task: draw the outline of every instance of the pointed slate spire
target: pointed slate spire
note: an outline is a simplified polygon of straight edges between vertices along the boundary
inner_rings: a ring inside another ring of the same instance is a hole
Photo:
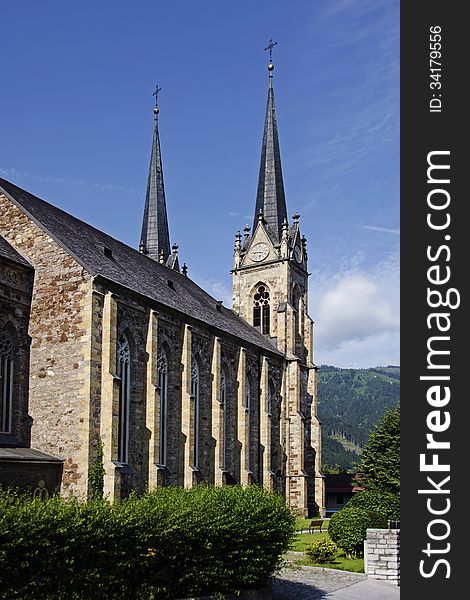
[[[256,203],[253,228],[255,231],[258,221],[258,215],[262,209],[265,223],[269,232],[277,242],[281,239],[283,222],[287,217],[287,213],[282,172],[278,133],[275,109],[273,83],[272,85],[274,65],[271,60],[272,48],[275,44],[270,40],[267,48],[270,52],[270,62],[268,66],[269,76],[269,83],[267,104],[262,145],[261,158]]]
[[[152,149],[149,171],[144,212],[142,227],[140,247],[149,257],[160,262],[160,255],[163,253],[164,262],[170,255],[170,247],[169,234],[163,176],[161,153],[158,126],[158,116],[159,112],[158,103],[158,94],[161,89],[157,86],[155,91],[156,101],[154,111],[155,119]]]

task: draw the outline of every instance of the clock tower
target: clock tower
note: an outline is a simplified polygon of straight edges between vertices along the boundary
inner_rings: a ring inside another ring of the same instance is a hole
[[[282,417],[285,492],[291,506],[301,514],[310,515],[317,511],[324,515],[324,480],[321,470],[321,431],[317,416],[316,367],[313,361],[313,322],[308,313],[308,296],[307,245],[305,236],[301,236],[298,213],[294,213],[290,224],[288,220],[283,180],[274,98],[273,77],[274,64],[269,60],[269,83],[254,220],[252,227],[246,224],[243,235],[237,231],[235,242],[233,271],[233,310],[269,339],[285,356],[280,409]],[[273,45],[271,41],[268,47],[271,53]]]

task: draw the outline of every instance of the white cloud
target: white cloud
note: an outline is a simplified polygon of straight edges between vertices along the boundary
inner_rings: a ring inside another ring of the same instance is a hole
[[[400,235],[400,230],[398,229],[388,228],[379,226],[369,225],[363,225],[362,227],[369,230],[376,231],[382,233],[388,233],[396,235]]]
[[[397,255],[393,255],[367,270],[361,264],[361,257],[355,256],[344,262],[341,269],[335,273],[319,273],[314,279],[312,287],[316,293],[315,306],[311,306],[311,313],[315,321],[315,359],[318,364],[329,364],[346,367],[368,367],[383,364],[399,364],[399,264]]]
[[[329,364],[343,368],[363,368],[379,366],[400,365],[399,338],[399,331],[385,332],[367,337],[361,340],[356,340],[346,341],[338,347],[331,350],[322,349],[322,352],[317,352],[316,360],[317,364]]]
[[[319,326],[322,332],[322,342],[326,349],[332,349],[347,341],[354,340],[361,340],[370,336],[384,331],[395,330],[399,324],[398,318],[394,315],[391,305],[381,297],[377,284],[362,274],[353,274],[340,281],[334,288],[325,293],[321,301],[318,314]]]

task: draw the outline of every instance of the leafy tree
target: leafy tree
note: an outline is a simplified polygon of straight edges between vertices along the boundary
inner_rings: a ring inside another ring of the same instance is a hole
[[[364,449],[362,463],[358,465],[356,479],[359,484],[369,491],[388,493],[398,495],[400,491],[400,409],[398,405],[395,409],[389,409],[374,428]]]

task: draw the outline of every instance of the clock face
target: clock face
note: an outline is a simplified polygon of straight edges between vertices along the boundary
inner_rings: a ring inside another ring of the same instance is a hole
[[[294,251],[294,257],[295,259],[299,264],[302,260],[302,251],[300,247],[299,246],[295,246]]]
[[[268,256],[270,251],[268,246],[264,243],[260,242],[260,243],[255,244],[252,248],[250,252],[250,256],[252,260],[258,262],[264,260]]]

